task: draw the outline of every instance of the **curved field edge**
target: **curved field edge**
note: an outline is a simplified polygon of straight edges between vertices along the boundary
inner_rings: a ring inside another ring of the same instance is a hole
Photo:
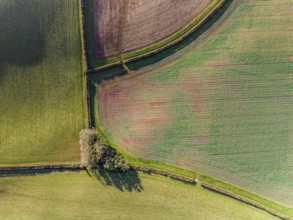
[[[147,47],[134,51],[128,53],[122,54],[118,57],[111,57],[98,61],[94,59],[93,52],[93,44],[91,35],[92,31],[92,20],[91,15],[90,4],[88,1],[84,1],[85,19],[86,30],[87,48],[87,53],[90,69],[96,71],[110,67],[121,63],[122,62],[129,62],[133,61],[153,55],[162,51],[178,43],[183,40],[195,31],[213,15],[227,0],[214,0],[203,12],[192,21],[180,30],[172,35],[168,37],[163,40],[153,44]]]
[[[263,197],[253,192],[248,191],[239,187],[210,177],[193,171],[189,171],[162,163],[161,162],[153,161],[145,159],[135,156],[124,149],[118,145],[112,140],[109,140],[115,148],[127,157],[128,160],[133,164],[141,165],[157,169],[163,170],[177,174],[181,174],[192,178],[196,175],[200,176],[200,179],[205,182],[218,186],[234,193],[253,200],[279,212],[292,217],[293,213],[292,207],[287,206],[282,204]],[[98,119],[98,104],[97,102],[98,98],[96,95],[96,90],[93,88],[92,90],[94,98],[92,100],[94,105],[93,108],[95,112],[96,122],[96,126],[97,130],[105,136],[104,131],[99,128]],[[96,86],[93,83],[92,86]]]
[[[99,86],[92,82],[91,81],[90,88],[91,93],[90,97],[92,113],[94,118],[94,123],[91,127],[95,127],[97,133],[109,141],[112,147],[122,154],[129,163],[134,166],[142,166],[146,168],[156,169],[163,171],[168,172],[175,175],[179,175],[190,178],[199,178],[200,182],[210,184],[217,187],[221,189],[237,195],[246,199],[251,200],[263,206],[268,208],[270,210],[274,210],[278,215],[293,218],[293,208],[289,206],[280,203],[264,197],[254,192],[249,191],[240,187],[218,179],[209,176],[204,174],[197,171],[187,169],[182,167],[170,165],[165,163],[144,158],[135,155],[131,153],[122,147],[117,144],[113,139],[106,135],[104,129],[102,129],[99,123],[98,108],[98,99],[97,90]]]
[[[91,92],[92,116],[94,120],[92,126],[95,127],[97,132],[107,139],[108,139],[112,146],[118,151],[126,158],[129,163],[135,166],[143,166],[143,167],[156,169],[172,173],[176,175],[181,175],[190,178],[198,177],[201,182],[210,184],[219,188],[240,196],[246,199],[251,200],[268,208],[268,209],[276,211],[280,216],[284,215],[293,218],[293,208],[291,207],[272,200],[256,193],[227,182],[211,177],[199,172],[186,169],[182,167],[177,167],[164,163],[140,157],[133,154],[117,144],[115,141],[105,134],[105,130],[100,127],[98,113],[99,111],[97,90],[99,86],[93,82],[91,82]],[[108,76],[106,77],[112,78],[116,76],[117,74],[116,70],[109,70],[104,74]],[[96,72],[96,77],[99,79],[104,78]]]
[[[163,218],[176,219],[180,218],[191,219],[195,217],[202,219],[220,218],[221,219],[251,219],[257,216],[257,219],[277,219],[264,212],[231,199],[208,191],[200,187],[196,187],[156,175],[149,175],[141,173],[120,176],[115,174],[112,175],[114,184],[116,179],[120,182],[116,187],[104,185],[93,177],[91,178],[83,171],[72,172],[66,171],[52,172],[54,173],[29,171],[22,173],[8,173],[1,178],[0,195],[4,199],[0,201],[0,217],[6,219],[14,219],[21,215],[23,219],[47,219],[49,215],[51,219],[77,219],[81,218],[92,219],[92,217],[97,215],[104,219],[122,218],[123,219],[154,219]],[[131,183],[129,188],[128,183]],[[32,204],[39,204],[38,206]]]
[[[271,200],[258,195],[252,192],[250,192],[239,187],[207,176],[202,174],[172,166],[162,163],[141,158],[133,155],[126,151],[122,148],[116,144],[115,144],[113,140],[110,140],[111,144],[127,158],[129,162],[135,165],[141,165],[147,167],[158,169],[174,173],[175,174],[179,174],[187,176],[194,178],[195,175],[199,176],[202,181],[209,183],[227,190],[243,197],[251,199],[276,211],[285,215],[289,216],[293,216],[293,211],[291,207],[287,206]],[[92,83],[91,96],[91,100],[93,107],[96,111],[98,109],[98,105],[96,95],[96,91]],[[96,124],[97,131],[103,134],[105,133],[99,128],[98,119],[96,112],[94,117],[95,121],[92,125]]]
[[[117,79],[117,86],[110,87],[106,81],[99,101],[101,125],[117,143],[135,153],[152,155],[154,160],[161,160],[164,156],[164,162],[171,162],[175,164],[175,158],[161,152],[175,153],[189,157],[187,152],[193,152],[188,146],[208,152],[208,156],[194,153],[194,168],[215,177],[235,184],[292,206],[292,183],[290,176],[292,174],[291,157],[292,100],[288,98],[292,92],[292,62],[288,60],[291,56],[292,51],[288,50],[291,41],[289,23],[292,18],[288,1],[278,4],[274,1],[265,2],[252,0],[243,2],[242,6],[222,29],[217,33],[203,46],[194,43],[193,58],[187,59],[192,54],[179,52],[171,57],[149,67],[144,68],[129,74],[134,75],[147,70],[149,74],[121,83]],[[156,135],[147,136],[147,132],[161,129],[159,122],[153,124],[147,120],[149,115],[154,119],[161,114],[156,112],[160,103],[149,102],[145,100],[162,101],[172,99],[172,105],[164,110],[172,112],[170,116],[174,121],[167,131]],[[192,95],[179,95],[184,100],[190,98],[189,102],[179,100],[174,92],[178,90],[186,91],[183,83],[178,83],[171,78],[176,76],[180,79],[184,76],[192,82],[186,84],[191,86],[203,82],[198,88],[205,94],[199,95],[193,90]],[[195,115],[195,121],[184,113],[180,114],[180,104],[191,108],[185,112],[193,113],[193,100],[207,99],[202,103],[203,113]],[[188,138],[199,133],[210,134],[210,142],[201,146],[195,145]],[[204,167],[204,162],[216,167],[221,167],[224,172],[212,172]],[[110,97],[115,97],[104,106],[104,91],[109,91]],[[154,74],[149,72],[161,64],[165,66],[166,61],[171,65],[166,65],[166,69],[157,68]],[[201,131],[196,124],[198,115],[199,120],[204,125]],[[215,105],[210,105],[209,99],[218,98]],[[192,166],[191,161],[186,158],[178,158],[186,160],[186,166]],[[175,86],[169,89],[165,82],[174,83]],[[183,146],[187,147],[187,151],[179,151]],[[139,86],[142,79],[146,81],[142,84],[147,87]],[[129,145],[124,142],[124,138],[130,140]],[[226,86],[226,90],[220,90],[221,86]],[[282,29],[275,28],[282,23]],[[175,61],[171,61],[173,57],[179,57]],[[204,120],[211,116],[212,121]],[[143,141],[152,141],[145,145]],[[142,151],[141,147],[145,147],[146,151]],[[225,152],[237,153],[229,155]],[[193,126],[187,131],[188,125]],[[146,123],[139,124],[139,120]],[[161,153],[156,154],[154,149]],[[230,106],[227,102],[235,104]],[[216,75],[219,77],[208,78]],[[133,148],[135,143],[138,148]],[[269,18],[271,14],[276,15]],[[183,59],[188,61],[178,61]],[[163,79],[167,81],[158,81]]]

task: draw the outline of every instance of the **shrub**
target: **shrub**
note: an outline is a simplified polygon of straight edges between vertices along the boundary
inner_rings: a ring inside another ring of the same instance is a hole
[[[109,142],[104,138],[95,134],[96,133],[89,132],[89,135],[87,136],[88,140],[88,144],[90,145],[90,149],[88,159],[88,164],[87,168],[90,169],[102,168],[111,171],[121,171],[125,172],[129,170],[131,166],[127,163],[122,155],[118,153],[111,147]]]

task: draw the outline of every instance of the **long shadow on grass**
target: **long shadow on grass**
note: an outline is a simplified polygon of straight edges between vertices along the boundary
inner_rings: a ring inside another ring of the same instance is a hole
[[[143,187],[137,171],[133,170],[126,172],[112,172],[100,169],[97,170],[87,171],[88,175],[96,179],[106,186],[111,186],[116,188],[120,190],[121,191],[127,191],[131,192],[132,191],[141,192],[143,189]],[[35,176],[48,174],[53,173],[57,173],[55,172],[61,173],[70,171],[71,172],[80,172],[80,170],[72,169],[57,169],[59,170],[51,169],[44,169],[42,170],[27,170],[5,171],[0,171],[0,178],[10,177],[27,176]]]
[[[0,3],[0,82],[5,73],[4,66],[6,64],[22,66],[28,66],[35,65],[41,61],[43,57],[44,53],[44,37],[42,32],[42,28],[40,22],[41,11],[35,9],[36,1],[10,0],[1,0]]]
[[[22,170],[4,171],[0,171],[0,178],[10,177],[25,176],[35,176],[48,174],[53,173],[57,173],[55,172],[61,173],[70,171],[71,172],[80,172],[80,170],[72,169],[57,169],[59,170],[53,169],[43,169],[41,170]]]
[[[126,172],[113,172],[100,169],[96,170],[95,170],[88,172],[89,175],[95,178],[99,181],[104,185],[107,186],[111,186],[116,188],[121,191],[126,191],[130,192],[132,191],[141,192],[143,189],[140,178],[139,177],[137,171],[133,170]]]

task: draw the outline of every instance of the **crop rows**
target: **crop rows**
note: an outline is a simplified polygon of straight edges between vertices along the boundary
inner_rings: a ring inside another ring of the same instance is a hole
[[[79,161],[79,147],[78,133],[85,125],[83,92],[82,61],[79,20],[79,0],[1,0],[0,5],[0,99],[0,165],[12,165],[36,163],[56,163],[75,162]]]
[[[93,22],[94,30],[93,36],[95,57],[98,59],[113,56],[135,50],[140,49],[155,43],[173,34],[178,31],[189,23],[201,13],[205,8],[211,4],[212,0],[192,0],[182,1],[160,0],[161,1],[153,0],[148,1],[138,0],[118,0],[120,1],[95,0],[93,3]]]
[[[215,25],[219,31],[211,31],[212,35],[193,43],[183,50],[158,63],[136,72],[131,76],[103,83],[99,90],[99,116],[102,127],[112,140],[134,154],[148,158],[162,161],[202,171],[210,175],[239,185],[285,203],[292,205],[293,153],[292,143],[293,122],[292,77],[293,67],[291,46],[293,42],[291,25],[293,20],[289,0],[283,1],[270,0],[265,3],[250,0],[241,4],[240,8],[235,7],[238,2],[234,2],[231,7]],[[283,28],[277,28],[280,24]],[[220,26],[221,21],[224,25]]]

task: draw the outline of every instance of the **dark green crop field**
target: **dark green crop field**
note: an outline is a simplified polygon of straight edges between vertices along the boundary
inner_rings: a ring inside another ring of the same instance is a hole
[[[249,0],[245,1],[234,1],[219,21],[214,24],[206,35],[172,56],[140,71],[134,71],[128,76],[101,84],[99,91],[99,116],[102,127],[112,140],[133,154],[193,169],[235,184],[292,206],[293,202],[293,54],[292,46],[293,42],[293,5],[291,0]]]
[[[0,7],[0,138],[0,165],[6,165],[30,163],[65,162],[79,161],[78,132],[85,127],[82,68],[82,58],[79,21],[79,0],[0,0]]]

